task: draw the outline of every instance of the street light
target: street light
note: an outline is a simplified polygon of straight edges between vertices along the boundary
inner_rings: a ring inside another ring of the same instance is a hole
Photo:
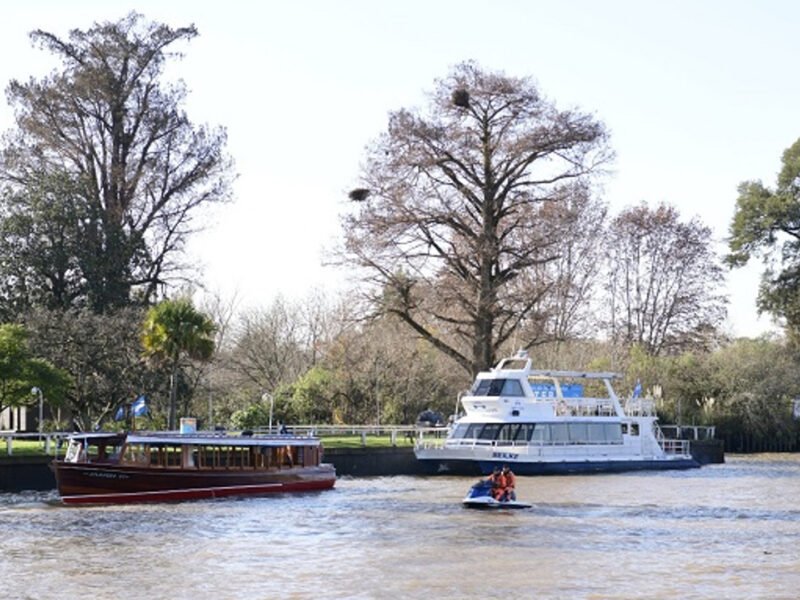
[[[269,433],[272,434],[273,413],[274,401],[273,397],[270,393],[266,392],[262,395],[262,401],[266,401],[267,399],[270,401],[269,422]]]
[[[39,439],[41,440],[42,429],[43,421],[43,394],[42,390],[38,387],[33,387],[31,390],[31,394],[35,396],[38,395],[39,401],[39,408],[38,427]]]

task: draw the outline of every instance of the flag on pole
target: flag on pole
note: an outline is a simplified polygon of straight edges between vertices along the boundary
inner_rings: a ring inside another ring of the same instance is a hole
[[[116,412],[114,419],[116,421],[121,421],[125,419],[125,406],[124,404],[120,406]]]
[[[147,400],[145,395],[141,395],[131,404],[131,413],[135,416],[141,416],[149,414],[149,409],[147,405]]]
[[[634,388],[632,397],[635,398],[639,398],[642,392],[642,386],[640,380],[637,380],[637,382]]]

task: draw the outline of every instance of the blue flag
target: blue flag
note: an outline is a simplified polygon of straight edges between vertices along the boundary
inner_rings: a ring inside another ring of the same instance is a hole
[[[131,404],[131,411],[134,416],[141,416],[149,414],[149,409],[147,405],[147,400],[145,395],[141,395]]]
[[[634,398],[638,398],[641,394],[642,392],[642,388],[641,384],[639,380],[637,380],[637,382],[634,388],[632,397]]]
[[[125,419],[125,406],[121,405],[116,412],[115,417],[114,416],[115,421],[121,421]]]

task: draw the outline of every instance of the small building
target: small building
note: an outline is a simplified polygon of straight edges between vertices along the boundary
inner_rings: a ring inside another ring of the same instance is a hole
[[[37,431],[37,416],[33,413],[35,412],[31,407],[25,406],[8,406],[0,410],[0,431],[27,432]]]

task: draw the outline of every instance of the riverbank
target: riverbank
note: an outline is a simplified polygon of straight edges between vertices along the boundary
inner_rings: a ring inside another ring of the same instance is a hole
[[[411,447],[390,447],[388,448],[329,448],[325,450],[325,461],[334,464],[338,476],[367,477],[377,476],[418,475],[424,474],[422,464],[417,460]],[[55,479],[49,465],[52,458],[45,456],[0,456],[0,492],[13,492],[25,490],[49,490],[55,488]],[[719,440],[692,441],[691,448],[693,457],[702,465],[724,462],[723,443]]]

